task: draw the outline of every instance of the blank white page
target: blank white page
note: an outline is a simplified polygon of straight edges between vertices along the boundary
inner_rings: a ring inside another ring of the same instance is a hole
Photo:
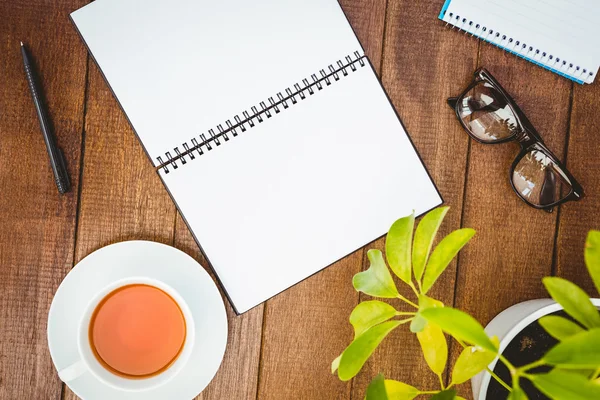
[[[597,73],[600,63],[600,25],[598,20],[600,16],[600,0],[451,0],[442,19],[466,31],[506,49],[581,82],[592,83]]]
[[[386,233],[393,221],[414,211],[420,214],[440,204],[441,199],[388,100],[369,63],[353,72],[285,110],[209,151],[166,173],[161,169],[159,173],[209,260],[237,311],[244,312]]]
[[[305,78],[357,51],[362,55],[363,51],[337,1],[329,0],[97,0],[70,15],[155,165],[159,156],[165,159],[165,153],[191,140],[212,129],[246,110]]]

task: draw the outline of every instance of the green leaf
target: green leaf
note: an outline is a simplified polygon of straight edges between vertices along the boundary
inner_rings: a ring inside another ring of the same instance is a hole
[[[418,312],[412,320],[409,328],[412,333],[418,333],[422,331],[427,325],[427,320]]]
[[[573,373],[581,375],[587,378],[588,379],[590,379],[596,370],[595,368],[585,368],[581,369],[571,368],[566,368],[556,367],[555,369],[561,370],[565,370],[571,373]]]
[[[600,292],[600,231],[595,231],[591,230],[588,234],[586,241],[584,255],[587,268],[596,288],[597,292]]]
[[[470,346],[463,349],[455,364],[452,374],[452,384],[460,384],[470,379],[482,371],[493,361],[497,353],[482,349],[475,346]]]
[[[544,277],[543,282],[551,297],[561,305],[568,314],[587,328],[600,327],[600,315],[595,307],[590,300],[587,294],[579,287],[570,281],[557,277]]]
[[[331,365],[331,373],[334,374],[339,367],[340,361],[342,356],[340,353],[340,356],[336,357],[333,361]]]
[[[365,400],[389,400],[389,397],[387,396],[384,377],[381,373],[372,380],[367,389]]]
[[[422,331],[417,333],[417,337],[421,346],[424,357],[430,369],[437,375],[441,375],[445,368],[448,355],[448,348],[446,339],[441,329],[437,325],[431,324],[427,324]]]
[[[398,292],[392,277],[388,269],[385,264],[381,251],[375,249],[371,249],[366,253],[370,262],[370,266],[366,271],[358,273],[353,277],[353,285],[356,290],[372,296],[386,298],[394,298],[398,297]]]
[[[578,333],[583,332],[583,328],[576,323],[566,318],[554,315],[549,315],[543,317],[538,320],[539,323],[546,332],[557,340],[561,341],[565,339]]]
[[[397,310],[392,305],[377,300],[363,302],[357,305],[352,312],[349,318],[350,322],[354,328],[355,333],[355,337],[357,337],[365,331],[375,325],[388,320],[396,315]]]
[[[437,307],[444,307],[444,304],[440,301],[434,299],[425,295],[421,294],[419,297],[419,307],[418,311],[410,325],[410,331],[414,333],[420,332],[424,329],[427,324],[427,320],[421,315],[421,311],[428,308]]]
[[[490,339],[485,332],[482,326],[471,316],[459,310],[447,307],[441,308],[429,308],[422,311],[421,313],[428,321],[437,325],[445,332],[460,340],[464,341],[470,344],[476,345],[492,352],[497,352],[497,347]]]
[[[409,216],[405,217],[398,220],[393,224],[388,233],[385,244],[386,257],[391,269],[401,280],[408,284],[411,284],[411,256],[412,238],[415,218],[414,212]]]
[[[546,374],[539,374],[531,375],[530,379],[533,383],[535,387],[547,396],[553,399],[583,400],[600,399],[600,385],[594,383],[589,381],[583,376],[560,370],[553,370]]]
[[[452,389],[446,389],[448,390],[441,391],[431,397],[430,396],[430,400],[455,400],[456,398],[456,390]]]
[[[423,283],[422,287],[423,293],[427,293],[458,252],[464,247],[475,234],[475,230],[469,228],[465,228],[454,231],[444,238],[436,247],[432,253],[430,258],[427,264],[423,279]]]
[[[600,367],[600,329],[596,328],[588,331],[584,331],[568,338],[562,341],[549,350],[542,359],[549,364],[558,366],[565,369],[595,368]]]
[[[376,348],[388,334],[402,323],[401,321],[388,321],[375,326],[369,329],[352,341],[342,354],[341,359],[339,364],[338,375],[342,381],[346,381],[354,377],[360,370],[366,361],[372,354]]]
[[[389,400],[411,400],[418,396],[420,392],[417,388],[401,382],[393,380],[385,380],[385,387],[387,394]]]
[[[520,387],[515,387],[517,388],[513,388],[512,393],[511,391],[508,397],[507,400],[528,400],[528,398],[525,393]]]
[[[417,388],[395,380],[384,380],[384,375],[380,374],[372,380],[368,388],[365,400],[411,400],[418,396],[420,392]]]
[[[412,258],[413,272],[416,280],[420,282],[435,238],[437,234],[438,230],[450,207],[440,207],[431,211],[424,216],[419,223],[415,232],[413,245]]]
[[[466,400],[466,399],[460,396],[455,396],[455,400]]]

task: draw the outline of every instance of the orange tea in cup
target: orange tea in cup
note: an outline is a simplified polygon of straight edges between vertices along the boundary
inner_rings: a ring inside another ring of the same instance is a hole
[[[89,341],[93,352],[97,359],[106,369],[119,376],[132,379],[140,379],[152,377],[165,371],[175,362],[183,348],[186,336],[186,322],[180,307],[171,296],[159,288],[145,284],[129,284],[112,291],[101,300],[93,312],[89,326]]]

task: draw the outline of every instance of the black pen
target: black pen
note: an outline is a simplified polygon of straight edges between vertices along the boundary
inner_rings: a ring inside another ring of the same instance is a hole
[[[21,50],[26,76],[38,117],[42,133],[50,160],[51,166],[58,190],[62,195],[70,190],[70,182],[63,154],[57,145],[55,137],[51,129],[42,98],[38,89],[34,71],[32,67],[24,44],[21,41]]]

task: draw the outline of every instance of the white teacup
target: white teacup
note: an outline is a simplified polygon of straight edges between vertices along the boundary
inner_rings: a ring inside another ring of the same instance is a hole
[[[178,374],[187,362],[192,352],[195,340],[195,327],[193,318],[188,306],[182,297],[171,287],[160,281],[144,277],[129,277],[112,283],[99,291],[88,305],[80,321],[78,331],[78,349],[80,360],[59,371],[59,378],[66,383],[76,379],[86,373],[90,373],[106,384],[119,390],[128,391],[141,391],[153,389],[166,383]],[[111,292],[123,286],[132,284],[144,284],[156,287],[167,293],[175,300],[182,312],[186,323],[186,333],[184,345],[178,357],[172,365],[164,371],[151,377],[140,379],[130,379],[119,376],[106,369],[96,358],[90,344],[88,331],[93,313],[100,302]]]

